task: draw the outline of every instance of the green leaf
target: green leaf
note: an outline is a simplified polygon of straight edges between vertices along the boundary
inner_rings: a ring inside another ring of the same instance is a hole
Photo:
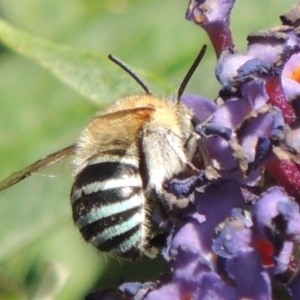
[[[47,264],[47,268],[45,273],[41,279],[40,282],[39,287],[36,293],[33,298],[33,300],[46,299],[55,299],[56,296],[60,291],[65,284],[69,276],[69,271],[65,266],[53,261],[49,261]]]
[[[121,97],[135,93],[143,93],[141,87],[126,73],[108,59],[106,55],[87,52],[65,46],[58,45],[41,38],[36,37],[13,27],[6,22],[0,19],[0,40],[6,45],[15,51],[29,58],[33,59],[43,66],[48,69],[61,80],[85,96],[92,100],[102,104],[107,104]],[[155,90],[159,91],[163,94],[168,94],[172,91],[174,91],[172,87],[163,80],[148,74],[143,74],[144,77],[152,80],[155,84]]]
[[[13,280],[14,279],[1,272],[0,275],[0,287],[1,295],[0,293],[1,300],[24,300],[28,299],[26,293],[18,283]]]

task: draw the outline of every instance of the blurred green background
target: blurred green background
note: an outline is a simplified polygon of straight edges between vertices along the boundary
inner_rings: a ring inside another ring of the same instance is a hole
[[[0,194],[0,299],[46,299],[45,295],[53,295],[49,299],[82,299],[91,290],[117,284],[122,280],[146,280],[159,273],[166,267],[159,258],[155,264],[150,260],[136,263],[125,263],[98,252],[84,242],[72,223],[69,201],[69,194],[72,181],[69,170],[62,165],[59,170],[51,170],[52,174],[61,174],[53,178],[40,175],[35,175]],[[113,53],[135,69],[146,70],[163,77],[177,88],[203,43],[208,43],[208,52],[188,87],[186,92],[199,94],[214,99],[217,95],[219,86],[214,77],[215,57],[206,35],[200,28],[185,20],[184,16],[188,1],[96,0],[0,0],[0,17],[22,29],[55,42],[84,50],[106,54]],[[75,142],[78,135],[99,107],[60,82],[47,71],[34,62],[18,55],[0,44],[0,180],[43,156]],[[236,3],[232,17],[232,26],[236,44],[241,52],[246,50],[246,36],[248,32],[272,27],[280,24],[278,16],[289,11],[295,1],[287,0],[281,1],[267,0],[263,1],[241,0]],[[164,95],[164,91],[153,91],[158,95]]]

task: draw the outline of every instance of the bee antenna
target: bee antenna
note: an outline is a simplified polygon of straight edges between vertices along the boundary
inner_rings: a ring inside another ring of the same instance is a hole
[[[199,53],[194,62],[188,71],[181,84],[178,90],[177,96],[177,100],[179,103],[181,96],[182,96],[187,85],[193,74],[197,68],[205,54],[207,49],[207,45],[203,45]]]
[[[109,53],[108,58],[122,69],[134,79],[142,88],[146,93],[147,94],[151,95],[152,93],[151,89],[144,83],[140,77],[123,62],[119,59],[111,54],[110,55]]]

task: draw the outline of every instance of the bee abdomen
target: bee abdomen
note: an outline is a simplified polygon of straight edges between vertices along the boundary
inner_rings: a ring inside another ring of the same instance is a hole
[[[101,162],[86,167],[76,176],[71,195],[74,222],[81,232],[85,240],[91,243],[100,250],[109,252],[118,256],[133,258],[140,255],[143,249],[146,237],[145,214],[145,198],[142,187],[142,181],[137,166],[120,162]]]

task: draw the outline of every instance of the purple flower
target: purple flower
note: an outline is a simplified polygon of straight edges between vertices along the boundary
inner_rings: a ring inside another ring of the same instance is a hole
[[[247,299],[263,300],[278,299],[300,299],[300,215],[299,211],[300,191],[300,134],[299,130],[300,100],[300,51],[299,46],[300,4],[296,5],[289,13],[281,17],[282,25],[274,29],[253,33],[248,36],[248,49],[246,54],[239,54],[234,46],[230,26],[230,14],[235,1],[217,0],[191,0],[185,17],[203,28],[210,37],[217,56],[216,75],[222,86],[216,103],[197,95],[184,95],[181,100],[193,110],[200,123],[195,128],[200,137],[205,159],[204,167],[199,174],[183,179],[175,178],[166,184],[166,192],[172,193],[179,203],[184,200],[187,204],[169,212],[156,210],[153,218],[168,234],[165,247],[160,251],[170,268],[169,272],[146,283],[124,283],[119,288],[100,291],[90,295],[87,299],[146,299],[201,300],[222,299],[226,300]]]
[[[227,47],[234,47],[230,26],[230,13],[233,7],[235,0],[191,0],[188,7],[186,14],[186,18],[191,21],[202,27],[207,33],[211,41],[214,46],[217,56],[219,57],[223,50]]]

